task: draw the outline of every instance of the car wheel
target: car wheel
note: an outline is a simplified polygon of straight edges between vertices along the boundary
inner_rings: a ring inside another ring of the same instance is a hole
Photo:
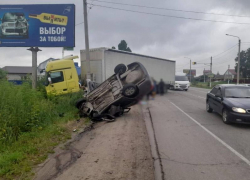
[[[230,124],[228,115],[228,111],[224,109],[222,113],[222,119],[225,124]]]
[[[86,102],[86,99],[84,98],[82,98],[78,100],[75,105],[77,109],[79,109],[83,106],[81,105]]]
[[[122,94],[126,97],[135,97],[138,93],[138,89],[136,85],[132,84],[128,84],[124,86],[122,92]]]
[[[127,68],[126,65],[122,64],[118,64],[115,68],[114,70],[115,74],[119,74],[120,75],[126,72]]]
[[[214,111],[213,110],[210,106],[209,102],[207,100],[206,107],[206,111],[210,113]]]
[[[188,91],[188,89],[185,89],[185,91]]]

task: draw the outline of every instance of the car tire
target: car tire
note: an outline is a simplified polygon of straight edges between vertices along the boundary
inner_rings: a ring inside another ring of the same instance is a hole
[[[133,97],[137,96],[139,91],[136,85],[132,84],[128,84],[124,86],[122,90],[122,94],[126,97],[132,98]]]
[[[206,105],[206,111],[210,113],[214,111],[213,110],[210,106],[209,102],[207,100]]]
[[[125,73],[127,69],[126,65],[122,64],[118,64],[115,68],[114,70],[115,74],[121,75],[121,74]]]
[[[231,124],[230,123],[228,115],[228,112],[225,108],[222,113],[222,119],[223,123],[227,124]]]
[[[188,91],[188,89],[185,89],[185,91]]]
[[[84,98],[82,98],[78,100],[77,101],[75,105],[76,108],[79,109],[81,108],[82,104],[86,102],[86,99]]]

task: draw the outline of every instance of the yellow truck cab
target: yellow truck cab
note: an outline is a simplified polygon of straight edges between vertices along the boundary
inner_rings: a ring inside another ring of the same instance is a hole
[[[46,67],[46,84],[45,82],[47,94],[51,94],[58,95],[65,94],[73,92],[77,92],[80,90],[79,85],[79,80],[77,72],[74,63],[73,59],[75,59],[79,57],[77,56],[72,56],[65,59],[58,60],[49,62]]]

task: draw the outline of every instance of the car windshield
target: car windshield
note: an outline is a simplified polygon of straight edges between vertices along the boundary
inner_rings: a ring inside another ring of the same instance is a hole
[[[189,81],[187,76],[175,76],[175,81]]]
[[[225,97],[238,98],[243,98],[247,97],[250,98],[250,87],[229,87],[225,88]]]
[[[12,22],[18,20],[24,20],[25,18],[23,13],[6,13],[3,18],[3,22]]]

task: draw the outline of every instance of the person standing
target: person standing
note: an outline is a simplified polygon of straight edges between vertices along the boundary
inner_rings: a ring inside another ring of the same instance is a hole
[[[159,83],[159,89],[160,95],[164,95],[165,85],[164,81],[161,79]]]

